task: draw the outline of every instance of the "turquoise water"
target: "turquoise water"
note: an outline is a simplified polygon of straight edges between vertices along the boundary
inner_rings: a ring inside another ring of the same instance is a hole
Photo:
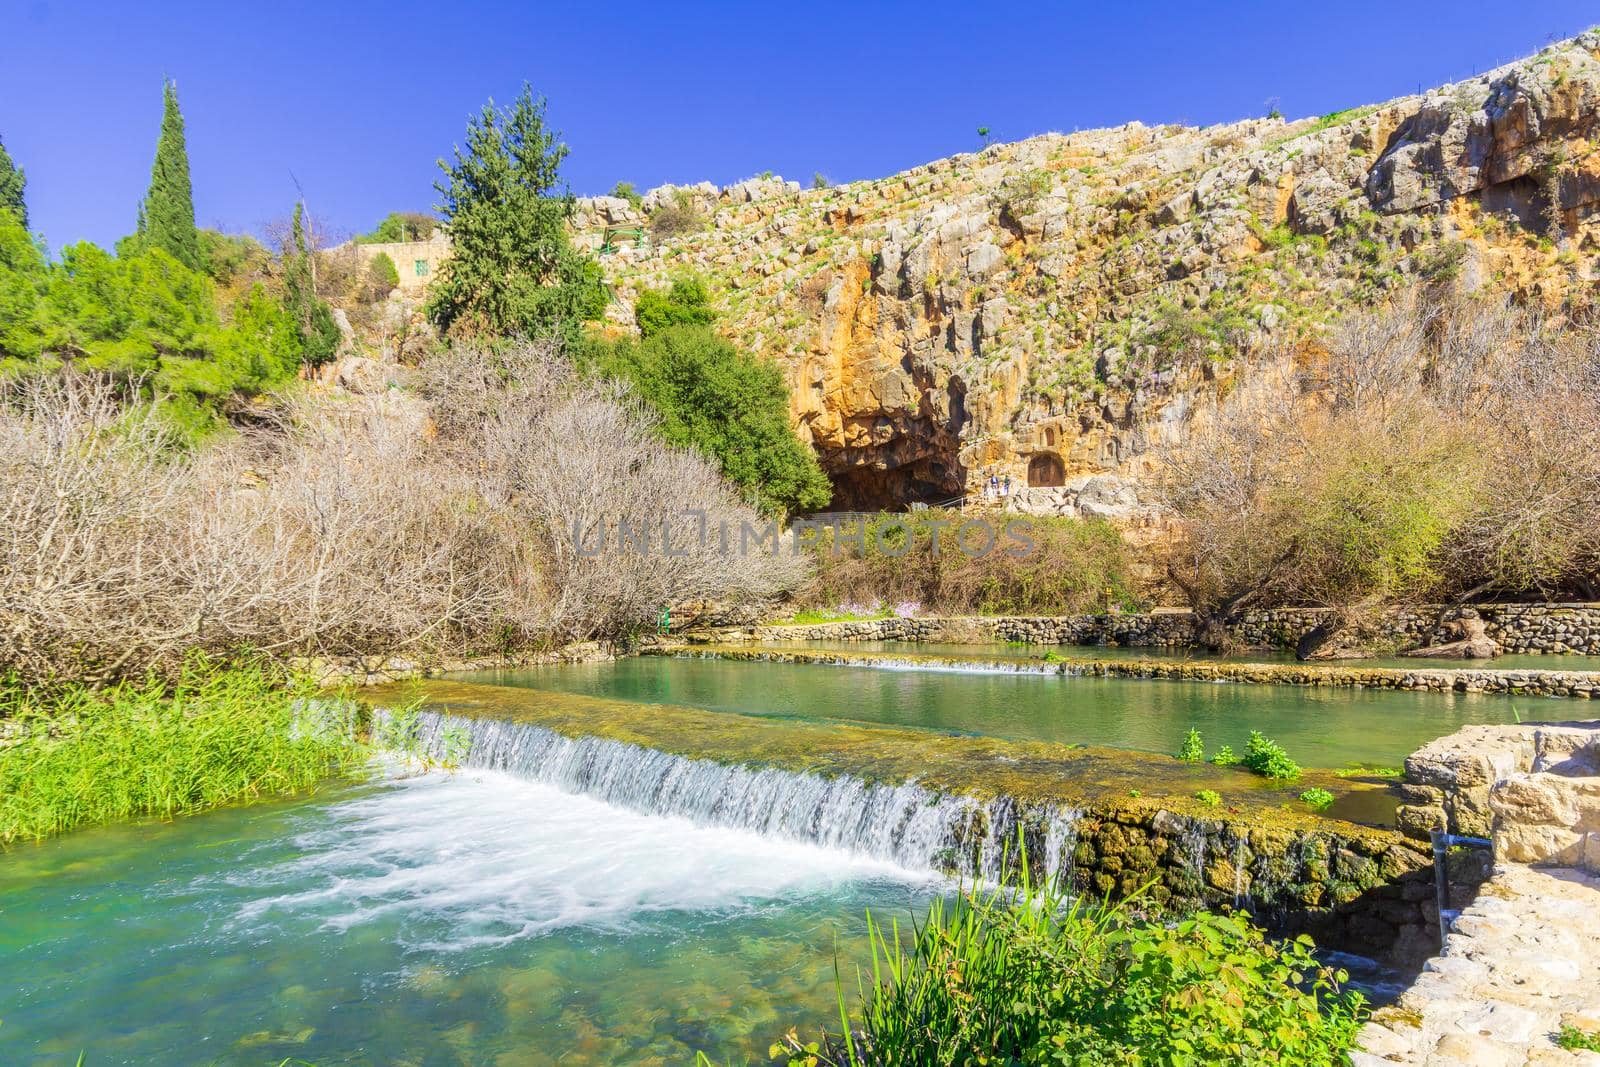
[[[869,651],[896,654],[915,653],[937,655],[997,657],[1011,659],[1040,659],[1048,649],[1067,659],[1149,659],[1165,661],[1187,661],[1249,663],[1299,663],[1291,650],[1252,650],[1224,655],[1201,650],[1160,647],[1110,647],[1091,645],[1041,645],[999,642],[975,644],[887,641],[790,641],[772,643],[772,647],[840,651]],[[1394,656],[1324,662],[1328,665],[1406,669],[1451,668],[1513,670],[1532,669],[1590,671],[1600,670],[1600,656],[1558,654],[1554,655],[1505,655],[1488,660],[1411,658]]]
[[[825,665],[640,657],[614,661],[462,675],[463,679],[644,702],[679,704],[715,710],[814,719],[840,719],[1023,739],[1050,740],[1174,754],[1191,725],[1200,730],[1210,751],[1225,743],[1240,752],[1253,728],[1279,741],[1303,765],[1333,769],[1362,764],[1396,767],[1421,744],[1470,723],[1511,722],[1514,710],[1525,719],[1569,716],[1579,711],[1568,701],[1481,694],[1447,694],[1217,683],[882,669]]]
[[[833,851],[626,811],[492,772],[466,772],[331,789],[309,799],[218,811],[168,824],[146,823],[86,831],[0,857],[0,1064],[88,1064],[277,1064],[288,1057],[316,1064],[689,1064],[698,1049],[733,1062],[764,1062],[767,1044],[792,1025],[825,1021],[834,1005],[834,943],[850,958],[863,947],[863,909],[907,914],[937,888],[927,876]]]

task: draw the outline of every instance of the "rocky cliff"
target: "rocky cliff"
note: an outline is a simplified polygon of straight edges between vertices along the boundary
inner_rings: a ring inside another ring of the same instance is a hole
[[[1600,262],[1600,31],[1593,31],[1510,66],[1423,94],[1300,121],[1264,118],[1205,128],[1141,125],[1038,137],[929,163],[891,177],[816,190],[765,176],[721,189],[708,185],[653,190],[639,207],[615,198],[584,199],[576,219],[579,242],[600,251],[608,228],[639,227],[663,202],[688,200],[704,224],[672,237],[613,236],[600,258],[618,296],[609,314],[617,328],[630,328],[636,293],[692,271],[708,278],[730,337],[781,362],[793,387],[793,417],[836,483],[836,508],[880,507],[955,497],[997,473],[1062,509],[1089,475],[1138,475],[1142,455],[1157,435],[1176,432],[1217,387],[1269,348],[1314,359],[1318,334],[1342,308],[1377,301],[1413,280],[1452,276],[1469,288],[1495,287],[1556,310],[1591,301]]]

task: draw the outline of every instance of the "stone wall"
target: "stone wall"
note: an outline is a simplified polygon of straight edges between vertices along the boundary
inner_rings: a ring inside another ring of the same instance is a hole
[[[1128,897],[1145,887],[1146,900],[1179,912],[1201,908],[1247,910],[1269,929],[1285,935],[1308,933],[1324,947],[1351,952],[1401,967],[1414,967],[1438,948],[1438,916],[1429,855],[1389,832],[1360,831],[1331,822],[1327,831],[1273,824],[1273,820],[1206,818],[1130,805],[1091,809],[1080,818],[1069,878],[1074,889],[1095,897]]]
[[[749,633],[753,640],[884,640],[931,641],[997,640],[1042,644],[1116,645],[1134,647],[1193,647],[1195,638],[1192,616],[1185,611],[1040,617],[1026,616],[927,618],[892,618],[807,625],[758,627]],[[1572,653],[1600,656],[1600,603],[1483,605],[1473,608],[1484,620],[1488,635],[1503,654],[1549,654]],[[1328,617],[1327,609],[1289,608],[1248,613],[1232,630],[1243,646],[1260,648],[1292,648],[1303,635]],[[1391,611],[1377,625],[1379,639],[1401,649],[1440,641],[1438,607]]]
[[[404,655],[357,655],[303,658],[290,661],[290,667],[310,675],[317,685],[326,687],[379,685],[462,672],[515,669],[544,664],[586,662],[613,658],[616,652],[603,642],[580,642],[549,651],[455,657]]]
[[[1485,668],[1436,668],[1416,669],[1369,667],[1356,665],[1255,663],[1200,659],[1108,659],[1095,657],[1039,659],[887,653],[753,647],[740,644],[713,646],[671,639],[641,649],[648,654],[680,654],[709,658],[871,667],[922,666],[929,669],[956,668],[978,671],[1194,681],[1385,689],[1438,692],[1497,693],[1520,696],[1600,699],[1600,671],[1500,670]]]
[[[1403,803],[1396,814],[1399,827],[1409,836],[1425,840],[1433,830],[1494,839],[1498,859],[1517,863],[1556,864],[1600,874],[1600,720],[1503,726],[1470,726],[1428,744],[1407,759]]]

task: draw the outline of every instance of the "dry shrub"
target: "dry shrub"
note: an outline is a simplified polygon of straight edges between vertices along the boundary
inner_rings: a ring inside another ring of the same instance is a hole
[[[1492,591],[1502,595],[1595,593],[1600,559],[1600,352],[1594,331],[1569,323],[1551,324],[1500,299],[1417,291],[1403,294],[1389,307],[1354,313],[1341,324],[1317,373],[1299,373],[1286,355],[1241,383],[1183,440],[1165,448],[1156,490],[1176,523],[1164,555],[1167,573],[1219,641],[1223,624],[1258,603],[1305,603],[1351,608],[1399,599],[1464,598]]]
[[[764,530],[767,524],[723,482],[714,464],[695,451],[666,446],[655,434],[652,415],[616,383],[576,379],[562,362],[537,347],[496,354],[462,350],[439,357],[424,367],[424,393],[435,399],[442,438],[464,468],[476,464],[481,495],[493,504],[517,510],[541,533],[544,590],[553,609],[549,627],[568,636],[624,632],[653,620],[668,606],[711,606],[724,610],[762,605],[806,579],[807,562],[770,539],[762,549],[743,530]]]
[[[702,512],[711,528],[757,521],[699,455],[662,447],[638,406],[611,388],[571,381],[550,354],[525,350],[502,357],[449,355],[425,384],[433,411],[402,395],[290,402],[279,425],[240,434],[189,457],[175,450],[158,414],[145,405],[125,407],[112,383],[73,374],[9,383],[0,403],[0,623],[0,666],[40,676],[103,678],[177,664],[191,647],[224,652],[248,645],[277,655],[483,652],[625,633],[651,623],[664,606],[695,602],[732,606],[762,604],[804,578],[804,562],[787,553],[739,555],[697,538]],[[617,549],[613,532],[622,521],[657,532],[650,552]],[[613,530],[607,551],[585,555],[572,543],[572,524]],[[686,552],[668,557],[658,547],[663,522]]]
[[[184,507],[186,467],[169,459],[174,441],[162,421],[149,409],[126,413],[112,384],[66,374],[0,383],[0,595],[0,665],[47,673],[81,659],[117,669],[132,660],[151,627],[149,603],[162,589],[164,555],[155,535],[168,515]]]
[[[926,610],[947,613],[1012,614],[1067,614],[1103,610],[1108,600],[1127,605],[1135,600],[1131,551],[1117,528],[1101,520],[999,516],[990,521],[993,540],[974,528],[962,539],[960,514],[936,513],[885,514],[823,532],[813,546],[819,571],[803,597],[804,606],[832,609],[845,604],[917,605]]]

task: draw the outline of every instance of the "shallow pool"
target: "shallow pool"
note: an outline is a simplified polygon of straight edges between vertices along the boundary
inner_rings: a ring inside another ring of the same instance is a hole
[[[792,1025],[825,1022],[834,1006],[834,943],[849,961],[864,947],[863,910],[908,914],[940,887],[931,877],[834,851],[630,812],[502,774],[466,772],[328,790],[309,799],[225,810],[177,821],[91,830],[0,856],[0,1063],[70,1065],[83,1049],[86,1064],[276,1064],[288,1057],[316,1064],[690,1064],[699,1049],[730,1062],[764,1062],[767,1044]]]
[[[937,671],[663,657],[638,657],[604,662],[473,673],[462,679],[638,701],[696,706],[712,710],[819,719],[841,719],[1015,738],[1078,743],[1174,754],[1191,725],[1201,732],[1210,752],[1225,743],[1240,753],[1253,728],[1280,742],[1301,764],[1330,769],[1362,764],[1394,767],[1423,743],[1468,724],[1571,715],[1570,702],[1486,694],[1460,694],[1001,673]]]

